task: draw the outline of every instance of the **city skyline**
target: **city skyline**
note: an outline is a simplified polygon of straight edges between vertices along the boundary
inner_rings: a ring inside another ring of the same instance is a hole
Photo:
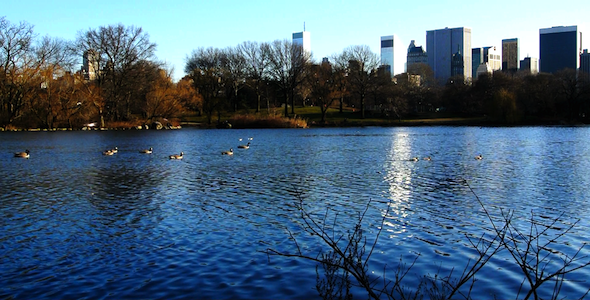
[[[472,47],[502,46],[502,39],[519,38],[520,61],[526,56],[539,58],[539,28],[577,25],[580,32],[586,33],[590,27],[590,21],[587,17],[590,5],[587,1],[569,1],[565,4],[548,1],[522,2],[510,2],[502,0],[494,3],[493,8],[489,4],[471,3],[458,7],[455,3],[431,1],[425,1],[418,5],[407,3],[393,4],[383,1],[364,3],[353,1],[327,1],[320,3],[302,0],[296,6],[285,3],[222,1],[207,3],[192,3],[148,1],[101,1],[99,5],[87,2],[61,1],[9,1],[3,4],[2,16],[12,23],[25,21],[34,26],[35,33],[39,35],[74,40],[78,32],[114,24],[142,27],[149,35],[151,41],[157,44],[156,57],[175,69],[174,76],[177,81],[182,77],[186,58],[194,49],[211,47],[220,48],[233,47],[245,41],[270,42],[277,40],[291,40],[293,33],[305,30],[311,33],[312,53],[315,61],[340,53],[350,45],[368,45],[375,54],[380,55],[380,36],[396,34],[406,50],[412,39],[418,45],[426,46],[426,31],[444,28],[467,27],[472,29]],[[508,19],[502,8],[515,12]]]

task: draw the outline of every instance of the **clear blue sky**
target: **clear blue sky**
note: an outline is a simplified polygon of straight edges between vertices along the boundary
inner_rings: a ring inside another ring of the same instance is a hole
[[[157,44],[157,58],[175,69],[175,80],[182,78],[186,58],[195,49],[201,47],[225,48],[246,41],[269,42],[279,39],[291,39],[291,33],[303,30],[304,23],[311,36],[311,46],[315,60],[341,52],[345,48],[352,45],[368,45],[378,55],[381,36],[395,34],[399,36],[406,50],[411,40],[425,47],[426,31],[448,27],[470,27],[472,31],[472,47],[495,46],[501,47],[501,39],[520,38],[520,59],[527,56],[538,57],[539,28],[578,25],[578,29],[586,35],[584,48],[590,48],[590,0],[494,1],[380,1],[330,1],[262,1],[258,0],[242,1],[207,1],[103,0],[99,1],[33,0],[4,0],[0,14],[13,23],[25,21],[35,26],[35,32],[40,35],[73,40],[78,32],[101,26],[119,24],[142,27],[150,36],[150,40]]]

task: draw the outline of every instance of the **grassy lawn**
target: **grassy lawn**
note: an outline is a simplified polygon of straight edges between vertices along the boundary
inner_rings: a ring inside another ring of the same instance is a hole
[[[349,107],[343,109],[342,113],[336,108],[329,108],[326,114],[326,124],[321,124],[321,111],[319,107],[311,107],[295,107],[295,115],[291,114],[291,108],[289,108],[289,118],[297,117],[306,121],[308,127],[327,126],[344,126],[348,127],[359,126],[405,126],[428,125],[465,125],[486,123],[485,117],[464,117],[453,115],[446,113],[423,113],[400,119],[391,116],[387,117],[377,113],[365,112],[365,118],[363,119],[359,111]],[[284,108],[276,108],[269,112],[263,109],[259,114],[255,114],[254,110],[242,110],[234,114],[228,112],[221,115],[220,121],[230,120],[244,116],[257,116],[253,118],[258,120],[281,117],[284,115]],[[183,123],[187,124],[200,125],[206,127],[214,127],[218,122],[218,115],[212,116],[212,124],[208,126],[206,117],[193,115],[182,118]]]
[[[413,116],[399,119],[394,116],[384,116],[379,113],[365,112],[365,119],[362,118],[360,111],[349,108],[344,108],[342,113],[336,108],[329,108],[326,114],[326,122],[328,126],[404,126],[417,125],[440,124],[468,124],[484,122],[485,118],[481,117],[477,118],[469,118],[456,116],[446,113],[427,113],[417,114]],[[321,119],[321,111],[319,107],[296,107],[295,110],[296,115],[306,120],[310,126],[316,126],[320,125]]]

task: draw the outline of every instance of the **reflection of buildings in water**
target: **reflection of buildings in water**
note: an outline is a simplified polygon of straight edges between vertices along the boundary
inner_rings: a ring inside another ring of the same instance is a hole
[[[402,131],[393,136],[392,145],[388,154],[387,163],[385,167],[386,175],[384,179],[389,185],[388,192],[388,198],[390,202],[389,212],[384,223],[384,229],[389,233],[390,237],[396,237],[407,231],[405,218],[408,218],[411,213],[409,209],[410,207],[411,189],[409,188],[412,182],[413,170],[413,162],[408,161],[408,157],[412,157],[412,143],[407,133]]]

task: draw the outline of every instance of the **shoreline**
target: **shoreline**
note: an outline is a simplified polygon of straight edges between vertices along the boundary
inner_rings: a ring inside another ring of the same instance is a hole
[[[442,118],[438,119],[424,119],[393,121],[387,121],[363,120],[357,119],[353,121],[346,120],[338,122],[329,122],[321,123],[313,121],[307,123],[307,127],[290,127],[294,129],[317,128],[376,127],[418,127],[422,126],[427,127],[431,126],[474,127],[580,127],[590,126],[590,124],[580,123],[570,123],[562,121],[528,122],[509,124],[497,122],[493,122],[479,118],[475,119],[457,118]],[[103,127],[105,128],[94,127],[41,129],[43,128],[12,128],[8,129],[0,127],[0,132],[47,132],[70,131],[118,131],[135,130],[139,131],[160,130],[179,130],[183,128],[218,129],[218,124],[210,124],[195,122],[185,121],[176,126],[171,125],[156,128],[145,126],[117,127]],[[241,124],[241,126],[235,126],[221,129],[278,129],[287,127],[255,126],[249,126],[249,124]]]

